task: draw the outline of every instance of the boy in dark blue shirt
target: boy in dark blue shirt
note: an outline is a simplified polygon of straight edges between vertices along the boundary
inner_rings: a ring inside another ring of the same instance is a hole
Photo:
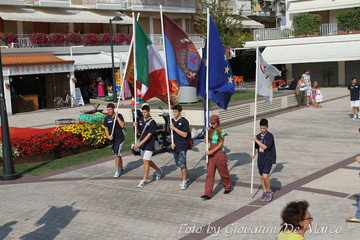
[[[360,84],[355,82],[358,80],[354,77],[353,76],[351,80],[352,82],[348,87],[348,89],[350,93],[351,106],[353,110],[353,120],[357,119],[355,118],[360,118],[359,105],[359,98]]]
[[[114,111],[115,105],[112,103],[108,103],[107,108],[108,116],[104,118],[105,133],[107,137],[111,142],[113,144],[112,148],[115,158],[116,167],[116,171],[114,175],[115,178],[119,177],[124,171],[122,161],[122,148],[124,141],[125,136],[124,135],[123,130],[125,126],[125,124],[123,116]],[[114,120],[115,122],[116,120],[115,125],[114,124]],[[113,129],[114,125],[116,127]]]
[[[134,148],[140,148],[140,153],[143,159],[144,165],[144,174],[143,179],[138,186],[139,188],[143,187],[147,184],[147,180],[150,168],[151,166],[155,171],[155,179],[157,180],[162,177],[162,169],[157,167],[157,166],[151,159],[153,154],[156,136],[156,123],[150,115],[150,108],[147,104],[142,107],[142,116],[139,120],[138,125],[138,135],[140,132],[140,142],[134,144]],[[138,122],[134,122],[134,126],[136,126]]]
[[[255,152],[254,154],[258,153],[258,164],[259,173],[261,177],[261,184],[264,192],[260,199],[262,201],[271,201],[273,196],[273,191],[272,193],[269,175],[272,165],[276,163],[276,151],[274,138],[272,134],[268,130],[268,119],[260,119],[260,129],[261,133],[253,137],[255,144]],[[254,155],[251,156],[254,158]]]

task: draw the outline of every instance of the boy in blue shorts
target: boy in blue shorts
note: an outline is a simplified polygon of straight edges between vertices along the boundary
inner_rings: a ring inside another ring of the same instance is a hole
[[[272,164],[276,164],[276,154],[275,143],[273,135],[268,131],[268,119],[260,119],[260,129],[261,133],[253,137],[255,144],[255,152],[254,154],[258,153],[258,161],[257,166],[258,164],[259,173],[261,177],[261,183],[263,190],[263,194],[260,199],[262,201],[271,201],[273,196],[273,191],[272,193],[271,186],[269,176],[270,170],[271,172]],[[251,156],[254,158],[254,155]]]

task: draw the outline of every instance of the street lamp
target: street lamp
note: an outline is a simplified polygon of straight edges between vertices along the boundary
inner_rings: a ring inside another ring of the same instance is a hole
[[[0,180],[12,180],[20,178],[21,176],[20,174],[15,172],[13,159],[12,156],[12,149],[11,145],[9,129],[8,120],[5,102],[4,91],[4,86],[2,66],[1,55],[1,47],[0,49],[0,100],[1,122],[2,145],[3,157],[3,173],[5,174],[0,174]],[[0,40],[0,44],[2,42],[1,38]]]
[[[113,44],[113,40],[112,25],[112,21],[117,21],[124,20],[119,16],[115,16],[114,18],[109,20],[110,28],[110,35],[111,51],[112,69],[112,77],[113,85],[112,83],[113,95],[113,102],[115,103],[117,102],[116,85],[115,78],[114,61]]]

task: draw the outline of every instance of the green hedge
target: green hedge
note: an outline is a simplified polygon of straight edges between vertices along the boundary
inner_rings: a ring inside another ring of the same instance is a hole
[[[310,34],[319,33],[320,31],[321,20],[321,16],[316,14],[304,13],[306,14],[301,14],[294,16],[293,21],[294,33],[295,35],[306,34],[306,35]]]
[[[338,13],[336,17],[338,22],[338,30],[345,31],[360,30],[360,9],[355,9],[353,10],[343,11]]]

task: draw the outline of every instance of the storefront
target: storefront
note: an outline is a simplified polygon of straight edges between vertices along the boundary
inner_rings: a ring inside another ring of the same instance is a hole
[[[38,109],[53,108],[54,106],[53,102],[55,97],[60,96],[64,98],[67,92],[75,96],[75,84],[72,80],[74,77],[74,61],[66,61],[52,55],[21,55],[19,56],[2,56],[3,74],[4,80],[6,105],[8,114],[29,111],[33,111]]]

